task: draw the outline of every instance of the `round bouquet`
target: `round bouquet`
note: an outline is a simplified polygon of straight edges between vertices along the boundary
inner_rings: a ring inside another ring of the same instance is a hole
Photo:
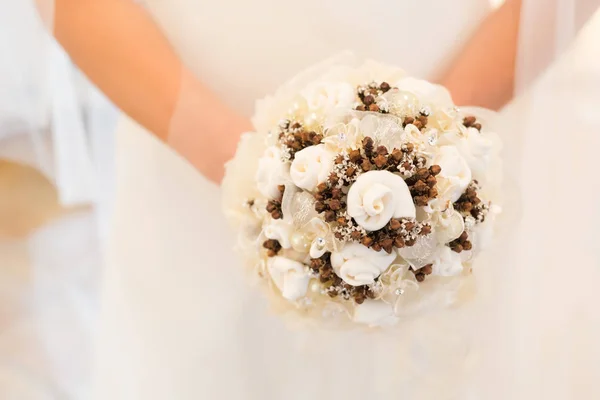
[[[243,136],[234,159],[229,162],[223,187],[225,212],[238,234],[237,248],[246,263],[265,283],[273,303],[281,310],[310,321],[340,324],[393,325],[426,309],[439,309],[455,304],[469,290],[474,258],[490,239],[496,214],[500,179],[499,141],[481,116],[455,107],[447,90],[440,86],[409,77],[400,69],[372,62],[356,66],[331,63],[311,69],[280,88],[276,94],[258,103],[254,123],[257,131]]]

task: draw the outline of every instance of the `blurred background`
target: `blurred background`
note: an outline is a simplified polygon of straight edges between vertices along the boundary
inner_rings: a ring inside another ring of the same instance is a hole
[[[0,0],[0,178],[0,400],[82,399],[89,385],[91,349],[95,316],[98,306],[95,295],[101,264],[100,249],[107,219],[100,215],[108,210],[111,189],[109,176],[112,170],[112,143],[118,112],[77,69],[45,29],[31,0]],[[59,164],[57,155],[68,153],[76,156]]]

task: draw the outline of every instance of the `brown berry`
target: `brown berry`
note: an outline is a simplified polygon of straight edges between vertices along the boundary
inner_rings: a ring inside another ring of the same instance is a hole
[[[402,159],[403,155],[401,150],[397,149],[394,149],[391,154],[391,158],[396,162],[398,162]]]
[[[331,222],[335,221],[336,217],[335,212],[330,210],[329,210],[324,213],[324,217],[326,221],[327,222]]]
[[[416,177],[421,180],[425,180],[424,181],[430,176],[428,169],[424,168],[419,168],[416,172]]]
[[[481,131],[482,127],[483,126],[479,123],[476,123],[471,126],[479,131]]]
[[[319,214],[327,209],[327,206],[323,203],[319,201],[318,200],[315,204],[315,209]]]
[[[346,169],[346,175],[349,177],[353,177],[356,172],[356,168],[351,166]]]
[[[424,182],[421,179],[414,184],[412,188],[416,193],[423,194],[428,193],[430,189],[428,185]]]
[[[428,264],[420,269],[420,272],[425,273],[423,274],[428,275],[432,274],[433,270],[432,266],[433,266],[432,264]]]
[[[343,194],[340,188],[335,188],[331,190],[331,197],[334,199],[341,199],[341,198]]]
[[[430,225],[425,225],[421,227],[420,234],[424,236],[427,235],[429,235],[431,233],[432,229]]]
[[[382,246],[378,243],[375,243],[370,247],[374,250],[378,252],[380,252],[382,250]]]
[[[476,121],[476,118],[473,116],[468,116],[464,118],[463,123],[465,127],[469,127],[473,125]]]
[[[394,241],[390,238],[386,239],[384,239],[384,240],[380,242],[381,247],[389,254],[393,253],[392,252],[393,246]]]
[[[385,155],[380,154],[373,160],[375,164],[378,168],[381,168],[387,164],[387,157],[383,156]]]
[[[436,198],[438,195],[439,194],[437,189],[435,188],[431,188],[428,193],[429,198]]]
[[[472,249],[472,242],[468,241],[465,241],[462,245],[464,250],[467,251],[473,250]]]
[[[418,282],[423,282],[425,279],[425,274],[421,273],[417,273],[416,272],[415,277]]]
[[[361,241],[361,242],[364,246],[369,247],[372,245],[373,241],[373,239],[367,236],[365,236]]]
[[[361,239],[362,235],[359,231],[352,231],[351,235],[350,235],[353,240],[357,241]]]
[[[366,106],[370,106],[370,105],[374,104],[375,100],[373,96],[369,95],[368,95],[363,98],[363,102]]]
[[[405,117],[403,122],[404,126],[409,125],[407,124],[412,124],[414,122],[414,118],[410,117]]]
[[[336,211],[340,209],[341,207],[341,203],[340,201],[336,199],[333,199],[329,201],[329,208],[334,211]]]
[[[397,230],[401,228],[401,224],[399,220],[395,218],[392,218],[390,221],[389,225],[391,229],[396,230]]]
[[[434,175],[430,175],[427,179],[426,182],[429,187],[432,188],[437,184],[437,180]]]
[[[366,106],[363,104],[361,104],[357,106],[356,109],[358,111],[366,111]]]
[[[361,164],[361,167],[364,172],[370,171],[372,168],[373,167],[371,163],[368,159],[364,159]]]
[[[404,240],[399,236],[394,240],[394,245],[398,248],[402,248],[406,245]]]
[[[380,90],[384,92],[384,93],[390,90],[391,88],[391,86],[386,82],[382,82],[380,85]]]
[[[281,219],[283,217],[282,212],[278,210],[274,210],[271,214],[272,218],[275,219]]]
[[[461,244],[457,244],[453,246],[452,249],[454,251],[457,253],[461,253],[463,250],[463,246]]]
[[[408,153],[410,153],[414,151],[414,144],[412,143],[407,143],[403,146],[402,150]]]
[[[355,162],[353,163],[358,163],[362,158],[361,154],[359,150],[353,150],[349,153],[349,157],[350,161]]]
[[[371,104],[368,109],[370,110],[368,111],[375,112],[379,112],[380,110],[379,106],[376,104]]]
[[[415,205],[420,206],[425,206],[428,204],[428,200],[430,200],[425,196],[416,196],[415,198],[414,196],[414,201]]]
[[[437,176],[441,171],[441,167],[438,165],[432,165],[429,169],[429,171],[432,175]]]
[[[376,150],[377,154],[384,155],[384,156],[388,154],[388,149],[384,146],[380,145],[382,146],[378,146]]]

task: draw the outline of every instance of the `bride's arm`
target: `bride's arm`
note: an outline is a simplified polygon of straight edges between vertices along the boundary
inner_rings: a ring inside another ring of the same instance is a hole
[[[166,39],[144,9],[137,5],[131,0],[54,0],[54,32],[56,37],[82,71],[121,109],[193,163],[201,172],[214,181],[219,181],[222,176],[224,162],[232,156],[241,131],[250,129],[249,121],[233,112],[210,91],[188,72]]]
[[[440,82],[450,90],[456,103],[463,105],[474,105],[497,109],[507,103],[513,96],[520,18],[521,0],[507,0],[504,4],[484,21],[463,50],[455,62],[442,78]]]

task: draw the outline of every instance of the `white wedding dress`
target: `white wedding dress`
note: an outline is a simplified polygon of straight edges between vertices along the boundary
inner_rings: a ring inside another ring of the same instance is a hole
[[[94,390],[94,399],[178,399],[282,399],[286,400],[392,398],[425,398],[421,382],[455,368],[451,365],[437,366],[442,370],[420,371],[424,378],[398,374],[394,367],[409,356],[416,370],[427,367],[427,344],[415,347],[416,354],[401,354],[402,337],[380,334],[290,331],[277,316],[271,315],[258,291],[248,286],[232,250],[232,239],[221,214],[219,191],[188,164],[129,119],[119,126],[117,153],[117,196],[108,265],[104,277],[103,307]],[[402,66],[416,76],[431,77],[448,61],[489,10],[488,0],[413,0],[356,2],[343,0],[290,2],[273,0],[204,2],[188,0],[147,0],[146,5],[189,67],[232,107],[250,117],[255,99],[264,96],[302,69],[341,50],[351,49],[358,55]],[[463,385],[448,385],[444,399],[485,399],[461,389]]]

